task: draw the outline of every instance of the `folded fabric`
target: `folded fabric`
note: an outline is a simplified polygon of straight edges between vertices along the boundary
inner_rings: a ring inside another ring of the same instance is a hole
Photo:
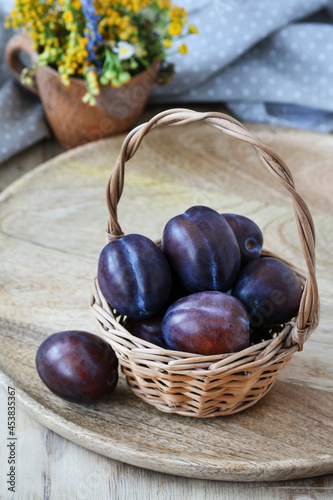
[[[207,1],[203,4],[190,0],[183,0],[182,4],[190,11],[189,21],[198,27],[200,35],[188,38],[189,54],[184,58],[180,53],[171,57],[177,71],[176,77],[170,85],[156,88],[152,97],[155,102],[175,103],[206,102],[225,102],[230,110],[242,120],[264,122],[276,125],[293,126],[327,132],[333,130],[333,43],[332,0],[282,0],[272,3],[265,0],[221,0]]]
[[[4,61],[4,52],[6,44],[9,38],[13,34],[12,30],[5,30],[3,26],[4,24],[4,13],[0,13],[0,117],[0,163],[22,150],[50,135],[49,127],[48,127],[40,100],[11,77]]]
[[[32,94],[18,83],[10,79],[2,87],[0,93],[0,163],[4,161],[20,151],[25,149],[33,144],[50,135],[50,131],[46,121],[42,105],[38,97]]]
[[[169,60],[175,64],[177,74],[170,85],[155,88],[150,102],[169,103],[172,107],[178,103],[207,102],[224,102],[230,111],[242,120],[305,128],[326,132],[333,131],[333,9],[332,0],[281,0],[275,3],[264,0],[175,0],[176,4],[184,6],[189,12],[189,22],[199,28],[199,35],[188,37],[189,54],[185,56],[178,53],[170,53]],[[3,61],[5,42],[10,33],[5,32],[0,14],[0,111],[0,163],[18,151],[48,135],[48,129],[39,99],[27,91],[9,76]]]

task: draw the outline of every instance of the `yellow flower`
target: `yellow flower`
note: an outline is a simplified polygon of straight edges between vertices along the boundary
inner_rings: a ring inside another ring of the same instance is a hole
[[[198,34],[198,32],[197,28],[193,25],[191,24],[189,27],[189,33],[194,34]]]
[[[172,45],[172,41],[169,39],[164,39],[163,42],[163,46],[167,48],[170,48]]]
[[[83,49],[87,46],[88,42],[88,38],[86,37],[80,37],[78,40],[78,44],[81,49],[83,48]]]
[[[67,74],[63,74],[61,75],[61,79],[62,83],[66,86],[69,86],[70,85],[70,81],[68,76]]]
[[[182,25],[178,22],[171,22],[168,29],[170,35],[173,36],[177,36],[181,34],[182,29]]]
[[[72,12],[71,11],[67,11],[62,14],[62,16],[63,20],[67,23],[72,23],[74,21],[74,17]]]
[[[161,9],[167,9],[171,7],[171,4],[170,0],[159,0],[158,3],[158,4]]]
[[[187,14],[187,11],[183,8],[175,6],[174,5],[170,14],[171,18],[174,20],[185,18]]]
[[[186,44],[182,44],[178,47],[180,48],[178,49],[181,54],[186,55],[188,52],[188,48]]]

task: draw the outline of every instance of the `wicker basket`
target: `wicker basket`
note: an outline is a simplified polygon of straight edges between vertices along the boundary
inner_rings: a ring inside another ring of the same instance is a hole
[[[296,191],[291,173],[281,158],[268,147],[256,140],[242,124],[229,116],[221,113],[200,113],[185,109],[173,109],[159,114],[149,121],[130,132],[124,141],[121,151],[107,184],[107,203],[110,215],[107,235],[109,241],[123,236],[117,217],[117,206],[123,190],[125,162],[133,157],[145,135],[151,130],[163,126],[175,126],[196,122],[206,122],[227,134],[252,145],[264,165],[291,195],[301,244],[308,271],[306,277],[290,263],[283,261],[296,271],[304,287],[299,313],[294,320],[285,325],[275,338],[257,344],[236,353],[207,356],[163,349],[130,334],[122,325],[123,317],[112,310],[101,293],[96,278],[94,282],[91,308],[101,333],[116,353],[131,390],[138,396],[161,411],[196,417],[210,417],[233,414],[253,405],[267,393],[274,383],[279,372],[297,351],[302,349],[304,343],[317,326],[319,314],[319,300],[315,272],[315,234],[312,218],[305,203]],[[264,250],[262,255],[282,259]]]

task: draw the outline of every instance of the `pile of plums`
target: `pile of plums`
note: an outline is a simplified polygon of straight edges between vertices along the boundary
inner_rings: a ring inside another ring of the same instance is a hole
[[[260,257],[263,243],[263,233],[253,221],[243,216],[234,214],[221,214],[206,206],[194,206],[181,215],[172,218],[165,226],[161,246],[140,234],[130,234],[106,245],[101,253],[98,266],[98,281],[101,292],[112,308],[125,317],[124,326],[135,336],[164,348],[206,355],[236,352],[248,347],[251,343],[259,341],[272,331],[293,318],[298,313],[302,292],[300,280],[292,269],[277,259]]]
[[[165,349],[208,355],[236,352],[244,349],[277,331],[297,314],[302,294],[301,284],[295,272],[285,264],[276,259],[260,257],[263,243],[262,232],[254,222],[244,216],[233,214],[221,214],[205,206],[194,206],[181,215],[175,217],[166,224],[160,246],[144,236],[137,234],[130,234],[107,244],[101,252],[98,265],[98,281],[101,292],[112,308],[124,317],[123,324],[133,335]],[[100,338],[87,332],[67,331],[52,335],[44,341],[38,349],[36,359],[37,371],[47,387],[57,395],[67,400],[77,402],[93,402],[114,391],[118,378],[118,361],[112,348]]]

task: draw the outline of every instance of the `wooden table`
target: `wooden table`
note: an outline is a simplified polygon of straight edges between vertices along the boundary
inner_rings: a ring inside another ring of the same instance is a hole
[[[36,422],[19,407],[17,417],[18,452],[17,469],[17,494],[7,494],[6,479],[2,476],[0,482],[0,498],[24,500],[30,498],[35,500],[44,499],[95,499],[130,500],[135,498],[164,500],[203,499],[266,499],[291,499],[295,500],[316,499],[331,499],[333,495],[333,475],[292,481],[268,483],[231,483],[190,479],[152,472],[114,461],[96,454],[78,446],[54,433]],[[63,151],[52,141],[45,141],[0,166],[0,185],[1,189],[28,170]],[[7,395],[0,391],[0,436],[5,436],[7,404]],[[0,457],[2,462],[6,443],[2,443]]]

